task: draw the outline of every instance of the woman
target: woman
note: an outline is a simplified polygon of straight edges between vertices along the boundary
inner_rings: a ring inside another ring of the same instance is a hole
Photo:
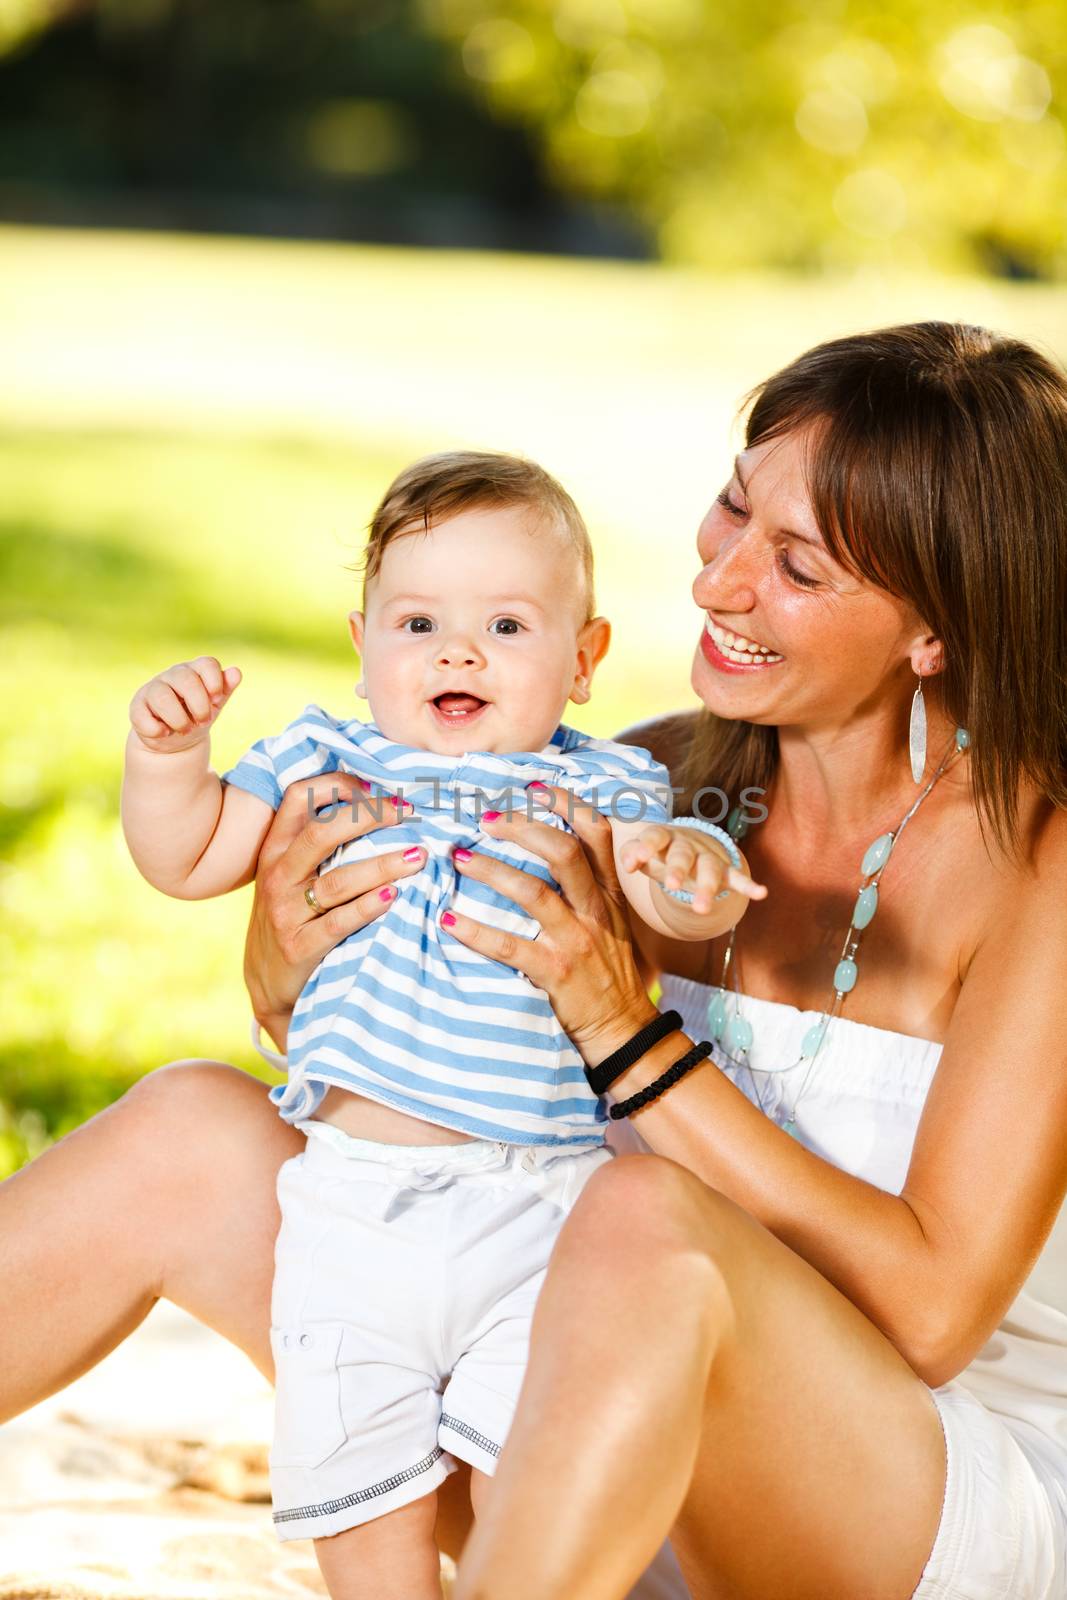
[[[617,1160],[591,1181],[564,1229],[537,1313],[528,1379],[487,1507],[463,1558],[460,1596],[622,1596],[670,1528],[693,1596],[840,1600],[1062,1600],[1067,1591],[1067,1312],[1020,1291],[1055,1223],[1067,1184],[1067,1016],[1060,977],[1067,940],[1064,756],[1067,749],[1067,382],[1034,350],[972,329],[927,325],[837,342],[807,354],[761,389],[734,477],[701,525],[695,598],[705,617],[692,680],[711,717],[675,716],[636,732],[690,789],[764,787],[767,815],[744,838],[752,873],[771,893],[748,913],[731,952],[726,1047],[639,1112],[636,1126],[661,1159]],[[15,1411],[92,1364],[165,1293],[241,1344],[266,1372],[274,1172],[297,1143],[247,1077],[204,1062],[153,1075],[0,1191],[5,1410]],[[524,969],[544,988],[590,1065],[598,1065],[649,1021],[645,979],[661,965],[654,941],[632,957],[601,829],[576,815],[582,848],[541,823],[499,823],[550,860],[565,895],[538,913],[543,935],[523,948],[461,918],[456,936]],[[301,891],[352,820],[301,826],[302,795],[280,813],[259,880],[246,970],[257,1016],[280,1044],[293,997],[320,952],[376,909],[367,863],[313,881],[325,916],[310,922]],[[726,952],[713,946],[661,981],[698,1040]],[[652,1047],[611,1086],[619,1102],[655,1081],[689,1046],[679,1030]],[[929,741],[918,787],[907,769],[907,709],[921,678]],[[526,879],[481,855],[465,869],[528,903]],[[862,857],[884,900],[853,908]],[[834,989],[847,1015],[820,1022]],[[855,933],[874,903],[877,912],[857,955]]]

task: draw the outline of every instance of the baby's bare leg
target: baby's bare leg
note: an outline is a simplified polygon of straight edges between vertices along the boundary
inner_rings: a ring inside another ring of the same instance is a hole
[[[457,1460],[456,1470],[439,1485],[435,1534],[437,1546],[457,1560],[473,1524],[472,1503],[475,1492],[474,1482],[475,1472],[467,1463]]]
[[[440,1557],[434,1537],[437,1491],[341,1534],[315,1540],[315,1551],[332,1600],[441,1600]]]
[[[469,1499],[475,1518],[481,1517],[493,1483],[493,1477],[476,1468],[471,1468],[470,1473]]]
[[[269,1378],[272,1374],[268,1326],[274,1238],[279,1224],[274,1185],[280,1163],[303,1148],[303,1138],[279,1119],[261,1082],[217,1062],[189,1061],[151,1073],[115,1103],[0,1186],[0,1421],[53,1393],[95,1364],[133,1330],[161,1296],[176,1302],[240,1347]]]

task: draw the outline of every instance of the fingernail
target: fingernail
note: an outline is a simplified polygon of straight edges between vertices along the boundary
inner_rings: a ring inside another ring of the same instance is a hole
[[[526,785],[526,790],[539,790],[548,794],[548,786],[537,780],[536,780]]]
[[[447,911],[442,914],[441,919],[442,924],[447,927],[451,927],[455,925],[456,919],[454,915],[450,912]]]
[[[454,859],[465,862],[473,859],[473,852],[468,849],[461,847],[457,847],[453,852]]]
[[[487,810],[481,814],[483,822],[492,822],[499,819],[502,814],[496,810]]]
[[[423,855],[423,850],[419,847],[413,846],[403,852],[403,859],[409,861],[414,861],[422,859]]]
[[[379,890],[379,898],[385,901],[391,901],[397,894],[396,887],[388,886]]]

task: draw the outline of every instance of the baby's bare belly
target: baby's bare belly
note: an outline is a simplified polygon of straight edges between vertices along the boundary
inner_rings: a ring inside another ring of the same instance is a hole
[[[340,1088],[330,1087],[317,1113],[317,1119],[337,1126],[352,1137],[401,1145],[448,1145],[471,1141],[471,1136],[428,1122]]]

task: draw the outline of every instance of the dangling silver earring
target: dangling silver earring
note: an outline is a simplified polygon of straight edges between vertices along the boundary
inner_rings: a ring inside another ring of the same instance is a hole
[[[922,685],[922,675],[917,673],[918,685],[913,696],[910,718],[909,733],[909,750],[912,778],[917,785],[921,783],[924,775],[927,757],[927,720]]]

